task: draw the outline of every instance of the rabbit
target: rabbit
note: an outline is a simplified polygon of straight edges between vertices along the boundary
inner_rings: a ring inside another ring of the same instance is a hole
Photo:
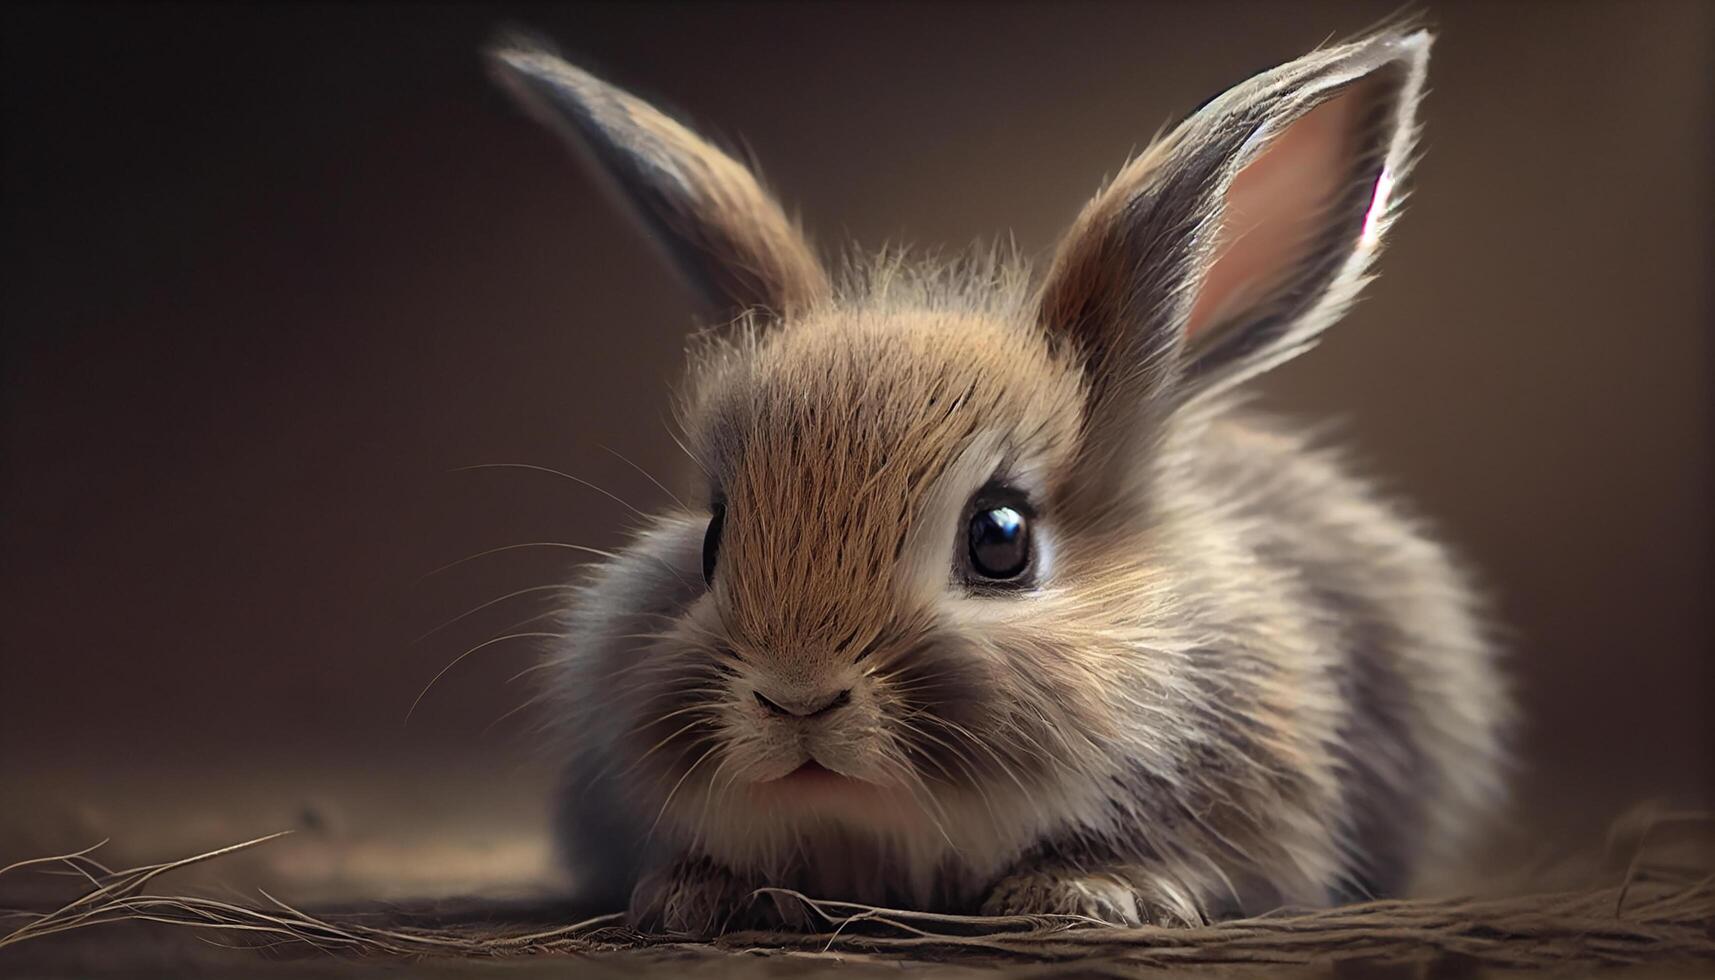
[[[1322,49],[1253,77],[1209,102],[1124,166],[1083,209],[1040,272],[1000,250],[937,263],[890,253],[829,265],[748,167],[648,103],[570,64],[538,41],[507,38],[488,50],[493,75],[525,108],[608,174],[692,286],[703,311],[678,412],[701,487],[692,502],[652,517],[619,554],[585,569],[543,667],[544,738],[566,772],[554,820],[560,851],[584,902],[629,913],[638,926],[700,936],[743,927],[816,928],[808,898],[956,914],[1077,916],[1118,925],[1190,926],[1285,905],[1316,906],[1405,893],[1470,850],[1504,798],[1511,701],[1479,589],[1425,525],[1351,473],[1336,451],[1246,402],[1244,382],[1308,349],[1354,300],[1395,217],[1413,155],[1431,35],[1393,27]]]

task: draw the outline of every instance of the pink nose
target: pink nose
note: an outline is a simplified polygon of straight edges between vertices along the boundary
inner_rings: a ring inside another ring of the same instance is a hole
[[[757,702],[772,714],[789,717],[810,718],[830,713],[849,703],[851,698],[850,688],[830,695],[806,698],[791,698],[778,695],[772,699],[759,691],[753,692]]]

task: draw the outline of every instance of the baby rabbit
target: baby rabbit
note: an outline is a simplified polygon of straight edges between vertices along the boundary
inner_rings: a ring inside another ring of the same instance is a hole
[[[1125,924],[1195,924],[1225,915],[1395,893],[1457,855],[1501,793],[1501,736],[1511,709],[1470,585],[1439,543],[1301,433],[1244,408],[1241,382],[1306,350],[1354,299],[1392,221],[1412,155],[1430,35],[1391,30],[1308,54],[1221,94],[1128,164],[1082,211],[1039,276],[1007,258],[916,268],[895,255],[833,271],[747,168],[645,102],[521,40],[490,52],[497,79],[610,175],[709,302],[716,329],[696,344],[681,418],[704,483],[694,507],[664,512],[581,584],[544,671],[555,746],[567,768],[558,831],[585,900],[624,907],[644,926],[701,934],[748,925],[806,925],[804,908],[768,886],[873,905],[988,914],[1061,913]]]

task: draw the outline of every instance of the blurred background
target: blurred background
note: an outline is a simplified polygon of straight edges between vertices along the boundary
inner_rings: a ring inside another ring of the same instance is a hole
[[[476,51],[500,22],[515,21],[558,39],[570,55],[750,149],[822,243],[960,245],[1010,233],[1027,253],[1043,254],[1088,195],[1158,128],[1245,76],[1397,12],[1384,4],[793,5],[9,7],[3,16],[4,341],[0,441],[0,864],[112,836],[118,851],[156,860],[290,827],[308,831],[284,850],[304,895],[351,886],[378,897],[543,880],[548,764],[527,734],[533,638],[498,641],[457,662],[405,717],[419,691],[462,652],[544,609],[539,591],[496,604],[414,643],[418,636],[489,599],[566,578],[568,551],[518,548],[424,575],[467,554],[527,541],[615,546],[632,516],[612,498],[538,472],[454,468],[522,462],[570,472],[647,511],[667,499],[641,471],[676,486],[685,468],[665,425],[691,301],[597,183],[489,85]],[[1711,270],[1715,268],[1715,7],[1706,3],[1427,3],[1437,31],[1422,168],[1377,284],[1321,349],[1264,380],[1268,403],[1311,421],[1335,420],[1366,469],[1428,513],[1490,584],[1524,701],[1522,823],[1542,839],[1580,840],[1639,797],[1707,801],[1711,759]]]

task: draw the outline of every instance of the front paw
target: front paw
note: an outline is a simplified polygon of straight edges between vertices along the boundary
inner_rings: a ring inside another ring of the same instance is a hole
[[[741,877],[722,865],[706,858],[686,858],[644,877],[634,889],[630,905],[630,918],[641,929],[705,938],[740,930],[778,930],[807,931],[815,927],[808,909],[790,896],[758,890],[758,883]]]
[[[630,904],[630,918],[639,929],[705,937],[722,933],[743,912],[753,890],[724,867],[707,859],[686,859],[656,870],[639,881],[632,893]]]
[[[1201,925],[1205,920],[1191,894],[1176,883],[1156,875],[1057,869],[1020,872],[1002,879],[991,891],[981,910],[986,915],[1074,915],[1122,926],[1149,925],[1179,927]]]

